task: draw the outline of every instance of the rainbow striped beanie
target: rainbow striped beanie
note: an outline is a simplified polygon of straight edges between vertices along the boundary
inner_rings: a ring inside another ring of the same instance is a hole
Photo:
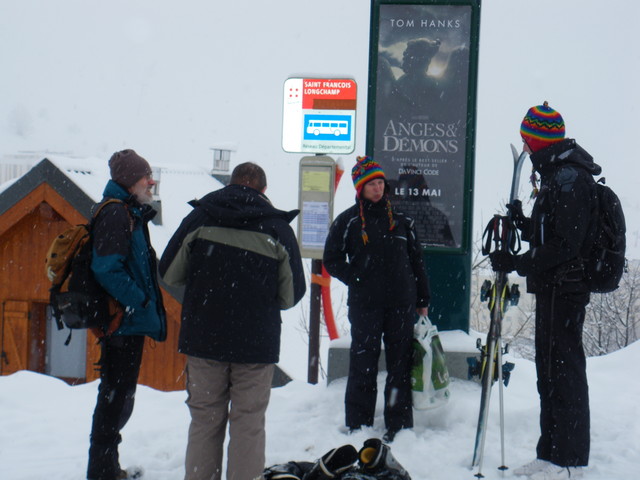
[[[357,194],[358,199],[365,184],[372,180],[380,178],[381,179],[385,179],[384,173],[380,165],[368,156],[358,156],[356,165],[353,168],[351,174],[355,189],[356,189]]]
[[[521,124],[520,132],[523,139],[528,144],[532,151],[537,151],[553,143],[559,142],[565,138],[565,126],[564,121],[560,113],[548,106],[548,102],[545,101],[542,105],[531,107],[525,116]]]

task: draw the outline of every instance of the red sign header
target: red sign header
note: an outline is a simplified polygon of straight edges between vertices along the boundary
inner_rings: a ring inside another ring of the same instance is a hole
[[[319,110],[323,109],[336,110],[355,110],[356,106],[357,90],[355,81],[348,79],[303,79],[302,108]]]

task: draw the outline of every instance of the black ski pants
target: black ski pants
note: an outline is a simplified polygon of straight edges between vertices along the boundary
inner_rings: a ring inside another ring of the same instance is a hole
[[[537,382],[541,408],[540,417],[541,434],[537,446],[537,457],[560,466],[588,466],[590,444],[590,417],[585,355],[582,340],[582,333],[585,316],[585,308],[589,301],[589,293],[563,293],[556,287],[536,294],[536,331],[535,335]]]
[[[130,418],[133,410],[136,387],[141,364],[144,341],[144,336],[114,336],[101,340],[102,352],[100,362],[100,381],[96,406],[94,412],[91,432],[87,478],[93,480],[115,480],[120,470],[118,450],[118,445],[121,440],[120,432]]]
[[[345,399],[346,426],[352,429],[373,425],[376,404],[378,364],[381,348],[381,340],[384,340],[387,374],[384,395],[384,415],[385,425],[388,430],[396,430],[413,427],[413,419],[410,376],[413,332],[415,320],[415,306],[387,308],[370,308],[351,305],[349,309],[349,319],[351,326],[350,364]]]

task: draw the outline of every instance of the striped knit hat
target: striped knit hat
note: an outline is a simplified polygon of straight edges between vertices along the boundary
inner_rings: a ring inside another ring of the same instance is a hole
[[[560,113],[548,106],[548,102],[546,100],[543,105],[535,106],[529,109],[521,124],[520,132],[523,139],[534,153],[535,152],[552,144],[560,141],[565,138],[565,126],[564,121]]]
[[[357,156],[357,162],[353,168],[351,173],[353,182],[357,193],[359,199],[364,185],[370,181],[378,178],[385,180],[385,176],[381,166],[370,157],[368,156]]]
[[[375,179],[381,179],[386,181],[384,173],[380,165],[368,156],[358,156],[356,165],[353,168],[351,173],[354,186],[356,190],[360,208],[360,215],[362,226],[362,235],[363,243],[368,244],[368,236],[366,232],[366,222],[364,214],[364,206],[361,198],[361,194],[365,184]],[[390,226],[389,231],[393,230],[396,225],[388,197],[386,194],[383,198],[386,203],[386,208]]]

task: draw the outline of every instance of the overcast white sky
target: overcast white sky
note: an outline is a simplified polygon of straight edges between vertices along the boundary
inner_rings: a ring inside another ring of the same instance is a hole
[[[370,0],[326,0],[320,5],[312,0],[282,0],[278,2],[241,2],[122,0],[103,2],[96,0],[4,0],[0,5],[0,92],[0,155],[23,150],[48,150],[103,157],[106,161],[113,151],[132,146],[153,163],[185,162],[211,165],[211,146],[229,142],[237,146],[231,165],[250,160],[263,164],[269,177],[269,195],[280,208],[296,208],[299,154],[284,153],[281,146],[282,85],[291,76],[353,78],[358,84],[357,144],[354,154],[343,158],[348,169],[365,147]],[[638,161],[634,146],[640,105],[637,81],[640,59],[640,42],[636,33],[640,3],[629,0],[598,1],[594,0],[491,0],[482,3],[478,100],[474,231],[479,233],[490,216],[499,209],[508,194],[511,171],[510,142],[520,146],[518,128],[526,109],[547,99],[564,116],[568,135],[576,138],[604,168],[604,175],[622,198],[627,216],[629,257],[640,258],[640,200],[636,192]],[[336,213],[350,205],[354,191],[346,175],[337,193]],[[526,200],[529,192],[526,164],[521,196]]]

